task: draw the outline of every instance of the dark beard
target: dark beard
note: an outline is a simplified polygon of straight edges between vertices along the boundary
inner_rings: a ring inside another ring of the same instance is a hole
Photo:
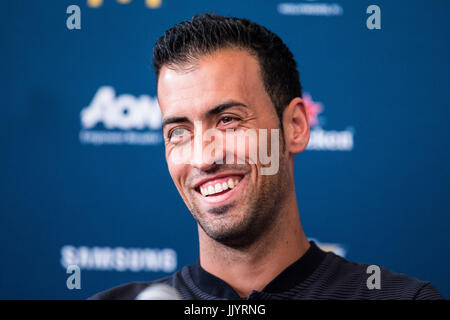
[[[213,208],[210,210],[209,211],[210,213],[220,215],[225,213],[235,205],[234,201],[233,203],[225,205],[219,207]]]
[[[243,222],[236,226],[231,227],[224,224],[219,230],[212,228],[206,221],[202,219],[203,214],[193,206],[191,211],[196,221],[207,235],[214,240],[226,246],[237,249],[243,249],[258,241],[269,229],[275,225],[281,213],[280,206],[288,192],[286,189],[290,187],[285,183],[289,180],[287,176],[287,164],[284,162],[284,167],[280,166],[280,170],[278,174],[271,179],[267,178],[261,187],[257,195],[248,195],[250,202],[245,210]],[[219,219],[221,215],[225,214],[237,204],[232,203],[227,205],[212,209],[210,213],[217,214]]]

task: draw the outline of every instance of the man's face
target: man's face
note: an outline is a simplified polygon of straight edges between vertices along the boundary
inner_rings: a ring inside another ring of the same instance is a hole
[[[241,133],[252,129],[259,133],[261,128],[268,131],[267,145],[270,145],[270,129],[279,129],[279,120],[271,100],[264,87],[257,59],[244,50],[234,49],[225,49],[199,58],[194,65],[177,68],[162,67],[158,81],[158,96],[163,116],[163,131],[166,149],[166,158],[170,174],[181,196],[204,232],[213,239],[224,244],[237,247],[250,244],[263,234],[275,221],[277,210],[289,184],[287,176],[287,160],[279,146],[283,132],[279,132],[280,140],[276,141],[277,154],[280,154],[279,171],[273,175],[261,175],[262,164],[256,159],[251,159],[250,153],[263,146],[256,144],[247,145],[243,152],[236,147],[237,143],[227,148],[227,139],[239,139]],[[211,129],[224,133],[220,151],[209,154],[202,153],[203,158],[198,158],[198,150],[193,147],[197,140],[204,146],[219,141],[206,142],[202,140],[202,133]],[[190,161],[175,161],[175,157],[183,153],[188,147],[195,151],[187,154]],[[224,158],[231,155],[235,161],[232,165]],[[225,135],[227,130],[236,134]],[[217,164],[221,159],[223,164]]]

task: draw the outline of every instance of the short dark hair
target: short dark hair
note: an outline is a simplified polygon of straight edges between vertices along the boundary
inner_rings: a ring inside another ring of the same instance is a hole
[[[241,48],[256,56],[259,62],[264,86],[275,108],[281,123],[283,111],[294,97],[301,97],[302,92],[297,65],[291,52],[278,36],[266,28],[246,19],[240,18],[219,16],[219,15],[207,13],[207,14],[196,15],[189,21],[182,22],[167,30],[157,41],[153,50],[153,62],[157,80],[160,70],[164,65],[170,66],[187,63],[191,63],[203,55],[212,53],[220,49],[231,48]]]

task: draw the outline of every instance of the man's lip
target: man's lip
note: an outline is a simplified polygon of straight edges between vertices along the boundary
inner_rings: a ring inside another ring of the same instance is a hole
[[[206,209],[214,207],[221,206],[228,204],[230,204],[235,201],[239,199],[235,197],[240,197],[243,193],[245,189],[244,187],[247,179],[247,175],[242,176],[237,185],[233,188],[229,188],[226,192],[222,193],[218,193],[210,196],[203,196],[200,191],[195,193],[195,197],[200,200],[200,202]],[[195,190],[198,191],[198,188]]]
[[[242,178],[245,174],[244,173],[228,172],[227,173],[223,173],[215,175],[208,176],[196,182],[193,187],[195,189],[199,189],[200,186],[208,182],[213,180],[231,176],[238,176]]]

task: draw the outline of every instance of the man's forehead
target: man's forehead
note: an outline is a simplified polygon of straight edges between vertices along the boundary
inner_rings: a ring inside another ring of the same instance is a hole
[[[239,49],[225,49],[210,55],[200,57],[195,63],[190,66],[184,65],[179,68],[163,66],[161,69],[158,81],[158,97],[163,114],[168,113],[177,112],[176,109],[195,108],[206,108],[210,106],[219,104],[226,100],[236,100],[241,101],[250,98],[255,94],[261,94],[260,90],[263,88],[259,70],[259,65],[256,59],[247,52]]]

